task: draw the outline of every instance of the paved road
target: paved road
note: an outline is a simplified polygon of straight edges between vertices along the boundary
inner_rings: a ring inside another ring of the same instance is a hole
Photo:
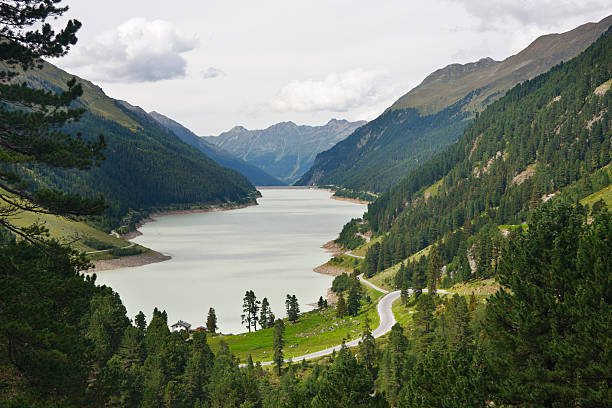
[[[377,338],[382,336],[389,332],[396,321],[392,311],[392,305],[394,301],[400,297],[400,291],[393,291],[395,292],[388,293],[379,301],[377,308],[380,319],[380,324],[372,333],[373,338]],[[338,345],[319,351],[296,357],[285,359],[284,362],[297,362],[303,360],[308,360],[325,356],[332,354],[335,351],[339,351],[342,347],[342,345]],[[360,338],[344,343],[348,348],[357,346],[361,340],[361,336]],[[261,362],[262,367],[274,364],[273,361]],[[247,365],[241,364],[241,368]]]
[[[401,296],[401,291],[398,290],[390,292],[380,288],[368,281],[364,279],[363,274],[358,276],[361,282],[385,294],[378,302],[377,309],[380,320],[379,326],[372,332],[372,336],[376,338],[380,337],[388,333],[396,322],[392,309],[393,302]],[[335,351],[339,351],[343,345],[337,345],[320,351],[319,351],[296,357],[285,359],[284,362],[295,362],[317,358],[332,354]],[[344,343],[348,347],[354,347],[358,345],[362,338],[360,338]],[[261,362],[261,366],[268,366],[274,364],[273,360],[265,362]],[[436,291],[441,294],[449,294],[449,292],[442,290]],[[241,368],[247,364],[240,364]],[[412,289],[409,289],[409,293],[412,293]],[[427,292],[427,289],[423,289],[423,292]]]
[[[352,257],[360,259],[365,259],[365,257],[363,256],[361,256],[353,254],[352,253],[351,251],[348,251],[343,254],[350,256],[351,257]]]
[[[390,293],[388,291],[381,288],[375,285],[363,277],[363,274],[360,274],[358,277],[360,281],[374,289],[384,294]]]
[[[377,308],[380,320],[379,326],[372,332],[372,336],[376,338],[380,337],[388,333],[396,322],[392,309],[393,302],[400,297],[401,293],[398,291],[389,292],[376,286],[362,277],[364,276],[360,274],[359,278],[361,282],[385,294],[379,301]],[[285,362],[293,361],[294,362],[322,357],[330,354],[341,349],[342,345],[338,345],[336,346],[319,351],[296,357],[285,359]],[[344,343],[348,347],[354,347],[358,345],[362,338],[360,338]],[[262,366],[267,366],[275,363],[271,361],[261,363]],[[243,363],[241,366],[245,366]]]

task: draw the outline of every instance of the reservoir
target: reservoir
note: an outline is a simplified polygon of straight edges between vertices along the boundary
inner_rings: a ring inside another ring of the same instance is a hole
[[[329,260],[330,256],[321,246],[328,241],[337,238],[342,226],[352,218],[361,217],[368,207],[364,205],[330,199],[331,193],[323,190],[259,188],[263,196],[257,200],[259,205],[235,210],[162,216],[140,228],[143,235],[136,237],[132,241],[172,257],[169,261],[137,267],[98,272],[97,283],[108,285],[118,292],[132,319],[141,309],[149,321],[154,307],[167,311],[169,325],[180,319],[189,322],[194,328],[205,324],[209,308],[214,306],[218,319],[218,325],[223,333],[237,333],[247,331],[241,322],[242,300],[246,290],[254,290],[258,300],[267,297],[276,316],[285,317],[285,298],[288,293],[297,296],[301,311],[307,311],[331,285],[332,277],[313,272],[313,268]]]

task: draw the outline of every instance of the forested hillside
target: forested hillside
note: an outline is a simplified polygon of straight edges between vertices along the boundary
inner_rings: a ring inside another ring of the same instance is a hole
[[[580,53],[601,35],[612,23],[612,15],[598,23],[586,24],[566,33],[546,35],[537,39],[524,50],[502,61],[495,61],[489,58],[463,65],[452,64],[431,74],[418,86],[402,97],[380,116],[356,131],[346,139],[332,148],[319,154],[312,167],[296,184],[301,185],[333,185],[367,191],[385,191],[402,179],[408,171],[419,166],[436,153],[443,150],[458,139],[475,114],[492,102],[504,95],[506,91],[522,81],[535,77],[562,61],[567,61]]]
[[[84,89],[83,96],[75,102],[75,107],[84,107],[87,111],[81,120],[67,126],[65,130],[72,133],[81,132],[86,140],[103,134],[108,148],[103,152],[106,158],[101,165],[88,172],[56,170],[50,170],[43,166],[30,168],[23,173],[35,185],[56,187],[68,192],[81,194],[94,199],[103,195],[109,207],[104,216],[103,224],[107,229],[118,225],[131,208],[136,210],[170,206],[209,205],[231,202],[246,202],[253,199],[257,191],[244,176],[233,170],[223,167],[194,148],[186,144],[140,109],[108,97],[101,89],[85,80],[79,80]],[[24,77],[32,87],[59,91],[71,75],[45,62],[42,70],[29,70]]]
[[[300,408],[549,407],[596,408],[609,406],[612,397],[612,214],[600,197],[610,202],[612,118],[612,28],[578,57],[510,90],[505,96],[487,107],[451,148],[429,160],[370,206],[365,220],[352,219],[336,242],[369,248],[364,262],[356,256],[350,261],[375,280],[392,263],[400,265],[395,284],[400,290],[381,296],[377,307],[372,302],[373,288],[355,276],[341,275],[335,282],[337,306],[320,298],[316,309],[308,312],[311,323],[299,331],[301,315],[296,295],[286,294],[287,319],[275,319],[266,297],[260,304],[252,289],[244,294],[242,322],[258,331],[233,337],[256,340],[272,370],[254,362],[250,347],[240,362],[219,333],[214,307],[209,309],[205,327],[172,331],[164,307],[128,315],[120,296],[109,287],[97,285],[97,275],[82,273],[91,266],[83,253],[46,236],[41,227],[17,227],[10,219],[17,215],[89,216],[102,212],[101,202],[43,188],[30,192],[15,172],[0,171],[2,208],[0,215],[0,408],[156,407],[161,408]],[[85,194],[95,195],[108,186],[113,198],[150,206],[179,199],[193,202],[247,199],[254,191],[245,178],[227,178],[235,173],[220,167],[164,129],[142,109],[122,102],[88,99],[106,115],[69,108],[83,90],[72,80],[66,93],[57,94],[10,83],[11,71],[0,71],[0,163],[30,165],[21,170],[35,183],[62,186],[69,190],[83,184]],[[0,3],[0,61],[31,69],[45,56],[63,56],[75,42],[80,23],[72,19],[54,29],[49,25],[68,10],[54,1],[36,1]],[[318,335],[348,333],[360,342],[350,350],[344,340],[332,354],[294,362],[283,353],[298,346],[288,339],[300,338],[301,347]],[[438,291],[438,286],[471,279],[472,290],[487,276],[496,281],[496,290],[483,296],[454,285],[452,291]],[[362,305],[369,305],[368,310],[390,313],[398,321],[378,338]],[[107,135],[109,158],[102,167],[85,174],[100,160],[105,140],[84,140],[71,132],[98,130]],[[403,258],[422,248],[425,256],[407,261]],[[43,171],[41,167],[72,170]],[[202,321],[207,307],[203,298]],[[137,183],[145,180],[150,190]]]
[[[326,125],[320,126],[297,125],[292,122],[282,122],[260,130],[250,130],[238,126],[215,137],[207,137],[206,141],[216,145],[245,161],[258,167],[286,183],[290,184],[294,182],[311,167],[318,153],[327,149],[344,139],[356,129],[366,123],[362,121],[353,122],[332,119]]]
[[[452,281],[493,276],[502,236],[525,222],[530,211],[542,201],[568,198],[574,202],[609,185],[612,178],[610,167],[611,154],[612,120],[610,109],[612,76],[612,38],[609,30],[597,42],[576,58],[514,88],[482,112],[457,143],[413,171],[401,182],[370,205],[366,218],[376,235],[384,235],[381,244],[371,247],[366,258],[368,273],[372,275],[431,245],[438,245],[441,265],[447,265],[447,277]],[[395,280],[398,285],[415,283],[410,280],[415,271],[424,268],[417,263],[408,263]]]
[[[223,166],[228,167],[237,171],[244,175],[253,185],[260,186],[273,186],[286,185],[284,183],[257,167],[246,162],[234,156],[217,146],[206,141],[204,137],[199,137],[190,130],[186,128],[179,123],[157,112],[152,111],[148,114],[186,143],[194,147],[202,152],[207,156]]]

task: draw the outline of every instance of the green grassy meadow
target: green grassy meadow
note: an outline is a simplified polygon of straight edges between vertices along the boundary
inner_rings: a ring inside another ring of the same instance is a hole
[[[379,317],[377,311],[377,301],[383,294],[362,284],[364,298],[370,295],[370,302],[362,301],[363,308],[357,317],[336,318],[336,309],[332,307],[321,311],[315,310],[301,314],[298,322],[294,324],[289,322],[285,318],[285,343],[284,352],[285,358],[295,357],[321,350],[340,344],[344,340],[351,340],[359,337],[363,331],[365,319],[369,319],[371,329],[374,330],[379,325]],[[272,350],[274,329],[270,328],[242,334],[208,336],[208,342],[214,352],[218,349],[220,341],[224,341],[228,345],[231,352],[244,362],[250,353],[254,362],[261,361],[270,361],[272,357]]]

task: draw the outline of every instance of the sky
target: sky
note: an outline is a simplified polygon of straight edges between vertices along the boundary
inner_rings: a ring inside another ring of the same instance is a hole
[[[520,51],[540,35],[571,30],[582,23],[598,21],[612,13],[610,0],[442,0],[414,1],[377,0],[241,1],[184,0],[170,2],[166,0],[64,0],[70,8],[65,17],[78,19],[83,23],[78,42],[66,57],[49,61],[65,70],[96,83],[111,97],[127,101],[148,111],[154,110],[176,120],[199,135],[215,135],[239,125],[252,129],[260,129],[282,121],[292,121],[299,124],[321,125],[332,119],[373,120],[401,96],[417,85],[430,73],[451,63],[467,63],[485,57],[501,60]]]

